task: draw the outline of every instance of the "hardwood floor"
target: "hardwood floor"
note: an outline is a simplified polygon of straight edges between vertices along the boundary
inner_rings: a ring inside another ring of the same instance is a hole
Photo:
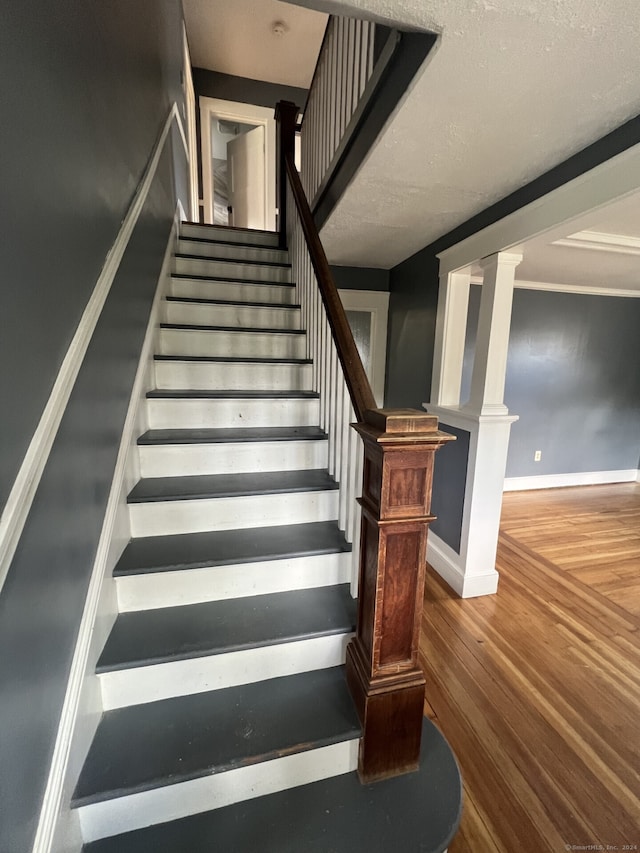
[[[505,494],[498,560],[500,584],[497,596],[462,601],[455,596],[434,572],[429,572],[424,605],[421,656],[427,679],[425,712],[438,723],[458,757],[465,785],[465,809],[460,831],[450,848],[450,853],[542,853],[572,849],[640,850],[640,575],[640,484]]]

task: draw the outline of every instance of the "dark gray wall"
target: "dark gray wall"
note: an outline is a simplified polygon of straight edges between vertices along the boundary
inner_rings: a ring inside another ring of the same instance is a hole
[[[333,275],[336,286],[339,289],[370,290],[371,291],[389,291],[390,285],[390,274],[388,270],[374,268],[370,268],[343,266],[331,266],[331,270]]]
[[[432,496],[432,512],[439,517],[431,525],[431,530],[459,554],[460,549],[463,513],[470,440],[470,432],[441,422],[440,427],[443,431],[455,436],[456,440],[445,445],[437,451],[435,459]]]
[[[640,299],[515,289],[505,388],[505,402],[511,412],[520,418],[512,427],[506,476],[514,477],[550,474],[633,469],[637,467],[640,448]],[[462,392],[462,401],[468,399],[481,287],[471,286]],[[541,462],[534,462],[535,450],[542,450]]]
[[[423,251],[390,270],[390,297],[387,348],[387,367],[385,393],[385,405],[391,407],[419,407],[430,398],[430,393],[438,287],[438,258]]]
[[[174,99],[181,97],[181,10],[178,2],[158,0],[38,3],[21,1],[4,4],[0,42],[3,130],[0,142],[4,212],[0,259],[3,268],[0,385],[3,412],[0,451],[2,499],[6,498],[78,322]],[[66,410],[0,598],[0,851],[26,853],[31,849],[58,726],[65,688],[136,366],[175,205],[174,181],[185,178],[175,173],[183,154],[172,149],[170,137],[151,191],[105,305]]]
[[[245,78],[195,67],[193,71],[193,80],[196,99],[202,96],[256,105],[266,107],[275,107],[276,103],[281,100],[291,101],[302,109],[305,105],[307,96],[307,89]]]

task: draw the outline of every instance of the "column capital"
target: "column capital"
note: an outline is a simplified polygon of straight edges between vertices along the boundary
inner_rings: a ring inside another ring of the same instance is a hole
[[[483,270],[493,266],[510,266],[514,268],[520,264],[523,259],[523,254],[515,252],[501,251],[480,259],[479,264]]]

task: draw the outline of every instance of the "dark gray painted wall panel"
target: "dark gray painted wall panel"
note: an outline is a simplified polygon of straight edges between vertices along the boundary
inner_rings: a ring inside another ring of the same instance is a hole
[[[181,9],[178,0],[103,0],[99,4],[66,0],[44,3],[39,0],[13,0],[3,4],[0,32],[0,107],[4,122],[0,139],[0,181],[3,207],[0,258],[2,277],[0,321],[0,398],[3,402],[2,432],[0,444],[0,508],[4,505],[73,335],[133,195],[172,100],[181,100]]]
[[[0,143],[4,213],[0,258],[3,267],[0,348],[0,392],[4,404],[0,445],[0,498],[5,501],[63,358],[173,101],[181,97],[181,7],[175,0],[110,0],[96,5],[61,0],[54,4],[27,2],[4,4],[0,43],[3,131]],[[174,182],[184,183],[183,147],[172,150],[170,135],[156,179],[99,320],[55,440],[0,599],[0,851],[26,853],[31,849],[56,735],[61,708],[133,378],[175,206]]]
[[[197,67],[193,69],[193,80],[196,99],[202,96],[256,105],[266,107],[275,107],[276,103],[281,100],[291,101],[302,109],[305,105],[307,96],[307,89],[240,77]]]
[[[337,289],[343,289],[366,290],[375,291],[389,291],[390,287],[390,275],[388,270],[373,268],[356,267],[332,265],[331,269]]]
[[[387,366],[385,396],[385,405],[389,407],[419,407],[430,398],[430,394],[438,287],[438,259],[434,256],[415,256],[390,270],[390,296],[387,350]]]
[[[0,850],[22,853],[30,849],[46,781],[71,662],[136,368],[174,211],[171,154],[169,145],[161,161],[159,174],[128,247],[93,336],[55,440],[15,556],[0,598],[0,648],[6,651],[0,658],[0,707],[2,711],[0,750],[0,790],[2,798]]]
[[[636,299],[515,289],[504,401],[511,412],[520,418],[512,427],[506,477],[516,477],[550,474],[633,469],[637,467],[640,447],[640,300]],[[481,287],[471,286],[463,378],[463,401],[468,399]],[[535,450],[542,450],[541,462],[534,462]]]
[[[458,553],[460,552],[461,534],[470,440],[470,432],[442,423],[439,428],[456,437],[456,441],[447,443],[436,453],[435,458],[432,498],[432,512],[439,517],[431,525],[431,530]]]

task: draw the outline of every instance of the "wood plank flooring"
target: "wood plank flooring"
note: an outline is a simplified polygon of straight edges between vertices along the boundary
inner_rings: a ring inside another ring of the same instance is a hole
[[[455,596],[434,572],[429,571],[424,606],[421,654],[427,680],[425,712],[436,721],[454,749],[460,763],[465,786],[465,809],[460,831],[449,853],[543,853],[601,845],[590,849],[640,850],[640,616],[636,605],[640,582],[640,489],[639,484],[505,494],[498,562],[500,581],[498,596],[462,601]]]

